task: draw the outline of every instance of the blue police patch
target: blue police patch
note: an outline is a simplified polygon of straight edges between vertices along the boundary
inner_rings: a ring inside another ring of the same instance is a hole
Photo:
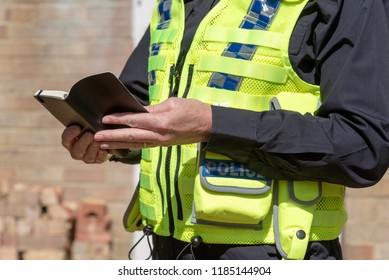
[[[243,164],[229,160],[217,160],[203,159],[203,163],[202,174],[203,177],[222,177],[242,179],[247,179],[267,181],[270,179],[264,177],[261,175],[245,167]]]

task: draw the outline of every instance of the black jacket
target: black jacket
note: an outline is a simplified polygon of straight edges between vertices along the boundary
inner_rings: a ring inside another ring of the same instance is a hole
[[[323,104],[313,116],[283,110],[259,112],[212,106],[213,125],[212,134],[206,146],[206,150],[224,154],[269,178],[295,180],[315,180],[331,182],[353,187],[361,187],[373,185],[382,178],[388,167],[389,161],[389,20],[389,0],[311,0],[304,9],[293,32],[289,49],[290,59],[295,70],[304,81],[320,85]],[[127,62],[120,77],[124,84],[146,104],[148,99],[147,64],[149,37],[148,30]],[[219,1],[200,0],[191,0],[186,5],[187,16],[184,43],[188,48],[201,18]]]

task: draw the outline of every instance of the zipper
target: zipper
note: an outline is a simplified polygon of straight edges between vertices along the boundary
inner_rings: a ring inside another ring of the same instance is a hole
[[[189,65],[187,81],[185,89],[183,94],[183,98],[187,98],[191,84],[192,76],[193,76],[194,66],[192,63],[191,65]]]
[[[175,66],[173,65],[171,71],[172,69],[170,81],[172,86],[174,81],[174,86],[171,91],[169,97],[176,97],[178,94],[179,82],[181,77],[181,73],[184,63],[187,53],[188,52],[184,49],[182,49],[178,57],[177,62]]]
[[[169,229],[169,233],[173,234],[175,229],[173,208],[172,201],[172,189],[174,188],[175,195],[176,199],[177,211],[177,220],[183,220],[183,216],[182,203],[180,197],[178,185],[179,167],[181,155],[181,147],[177,145],[176,150],[176,160],[177,164],[175,165],[173,185],[171,181],[170,173],[172,158],[172,153],[173,147],[168,147],[166,151],[165,164],[165,169],[166,197],[166,203],[168,219]],[[187,52],[183,49],[180,53],[176,64],[171,66],[170,70],[169,81],[171,87],[169,97],[175,97],[178,95],[178,91],[181,74]],[[160,167],[161,161],[160,159],[157,172],[158,176],[157,179],[159,185],[160,183],[160,177],[161,169]],[[162,194],[162,187],[161,192]]]
[[[159,150],[159,154],[157,166],[156,175],[156,179],[158,188],[160,193],[161,200],[161,204],[162,210],[161,208],[161,213],[164,213],[164,199],[162,187],[161,180],[161,175],[160,177],[161,172],[162,154],[162,147],[160,147]]]
[[[176,159],[177,157],[177,162],[174,179],[174,184],[176,200],[177,210],[177,219],[181,221],[183,220],[183,216],[182,203],[180,198],[180,194],[178,186],[179,169],[181,158],[181,146],[176,146],[177,150],[176,152],[177,154]]]
[[[167,148],[167,149],[165,161],[165,168],[166,188],[166,198],[168,215],[169,229],[169,233],[172,234],[174,233],[174,219],[172,203],[171,198],[171,191],[170,170],[170,166],[172,154],[172,148],[171,146]]]

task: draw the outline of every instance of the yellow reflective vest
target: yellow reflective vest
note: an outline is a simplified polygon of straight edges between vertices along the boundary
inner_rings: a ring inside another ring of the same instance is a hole
[[[272,180],[248,169],[242,164],[219,154],[206,152],[199,142],[188,145],[150,148],[142,151],[139,197],[138,205],[144,224],[152,225],[155,234],[172,237],[189,243],[194,236],[201,236],[203,242],[213,244],[275,244],[284,259],[303,259],[309,241],[330,240],[337,238],[347,218],[344,208],[344,187],[324,182]],[[297,20],[308,0],[222,0],[208,13],[199,26],[189,50],[180,50],[184,27],[184,4],[182,0],[159,0],[154,8],[150,27],[151,35],[149,63],[150,103],[157,104],[167,99],[173,91],[178,92],[178,97],[198,99],[208,104],[257,111],[284,109],[292,110],[302,113],[313,113],[320,104],[320,87],[302,81],[292,68],[288,53],[289,40]]]

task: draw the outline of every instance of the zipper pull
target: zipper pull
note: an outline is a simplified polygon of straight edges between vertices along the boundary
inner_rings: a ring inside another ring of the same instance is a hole
[[[187,52],[184,48],[180,53],[178,58],[177,61],[176,65],[173,65],[171,71],[172,69],[171,78],[171,82],[174,82],[174,86],[173,89],[170,94],[170,97],[175,96],[177,96],[178,92],[178,90],[181,74],[186,56]]]

